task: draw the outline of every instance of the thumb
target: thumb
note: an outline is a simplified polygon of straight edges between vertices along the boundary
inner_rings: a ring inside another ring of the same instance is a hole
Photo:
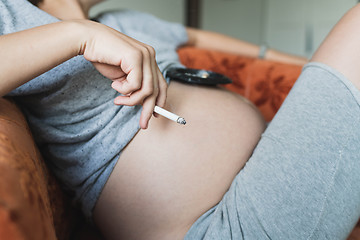
[[[104,76],[112,80],[122,80],[126,78],[127,74],[122,70],[120,66],[116,66],[102,63],[99,63],[93,62],[94,67]]]

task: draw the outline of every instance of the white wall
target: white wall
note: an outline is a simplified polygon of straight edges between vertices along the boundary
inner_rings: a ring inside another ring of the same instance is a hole
[[[310,57],[331,29],[346,11],[356,4],[358,0],[202,0],[202,15],[200,19],[203,29],[215,31],[258,44],[266,43],[271,47],[282,51],[305,56]],[[100,11],[123,8],[127,8],[134,9],[151,13],[165,20],[177,22],[181,23],[185,23],[185,0],[108,0],[98,5],[91,11],[91,15],[94,15]]]
[[[357,0],[203,0],[203,5],[202,26],[204,29],[216,31],[249,41],[258,44],[266,43],[271,47],[283,51],[299,55],[310,57],[321,43],[328,33],[345,12],[357,3]]]
[[[90,15],[93,16],[102,11],[106,10],[119,9],[124,8],[133,9],[150,13],[155,15],[165,20],[175,22],[184,23],[185,16],[184,18],[185,13],[184,9],[185,9],[183,0],[108,0],[103,2],[91,9]]]
[[[264,9],[262,2],[267,0],[202,0],[202,17],[200,20],[202,23],[202,28],[216,31],[256,43],[260,43],[264,32],[262,25],[263,22],[262,17]],[[185,24],[185,0],[108,0],[96,6],[91,10],[90,15],[93,16],[102,11],[114,9],[129,8],[151,13],[165,20],[177,22]]]
[[[321,43],[328,33],[345,12],[357,3],[357,0],[300,0],[267,0],[267,16],[265,26],[266,31],[265,36],[265,41],[272,47],[288,52],[305,56],[310,57]]]
[[[264,0],[203,0],[202,7],[202,16],[201,21],[203,29],[215,31],[258,44],[262,43],[264,28],[263,30],[264,4]]]

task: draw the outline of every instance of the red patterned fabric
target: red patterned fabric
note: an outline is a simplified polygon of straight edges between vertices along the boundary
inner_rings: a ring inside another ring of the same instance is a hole
[[[188,67],[209,70],[223,74],[232,79],[233,83],[228,85],[224,85],[225,88],[242,95],[254,103],[259,109],[267,121],[271,120],[279,108],[301,72],[302,66],[286,64],[236,55],[189,47],[185,47],[178,50],[181,62]]]

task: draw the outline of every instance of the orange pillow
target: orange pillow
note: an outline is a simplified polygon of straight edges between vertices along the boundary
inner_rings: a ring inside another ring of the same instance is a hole
[[[228,85],[224,85],[224,87],[245,97],[255,104],[259,109],[267,121],[270,121],[274,116],[301,72],[302,66],[286,64],[231,54],[190,47],[184,47],[177,50],[181,61],[185,66],[191,68],[204,69],[209,70],[223,74],[232,79],[233,83]]]

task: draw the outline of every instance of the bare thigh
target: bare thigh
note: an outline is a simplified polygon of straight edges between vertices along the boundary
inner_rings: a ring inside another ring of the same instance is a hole
[[[182,239],[191,226],[201,215],[220,201],[236,175],[248,160],[264,129],[264,121],[256,109],[249,103],[239,96],[221,89],[190,86],[172,82],[169,87],[168,94],[167,109],[184,117],[188,122],[185,127],[160,117],[151,119],[148,130],[141,130],[123,151],[119,160],[103,191],[95,208],[94,215],[95,221],[107,239]]]
[[[358,4],[350,10],[344,16],[335,26],[313,56],[312,61],[321,62],[326,64],[336,69],[343,74],[360,90],[360,70],[359,66],[360,60],[360,32],[359,28],[360,22],[360,4]]]

